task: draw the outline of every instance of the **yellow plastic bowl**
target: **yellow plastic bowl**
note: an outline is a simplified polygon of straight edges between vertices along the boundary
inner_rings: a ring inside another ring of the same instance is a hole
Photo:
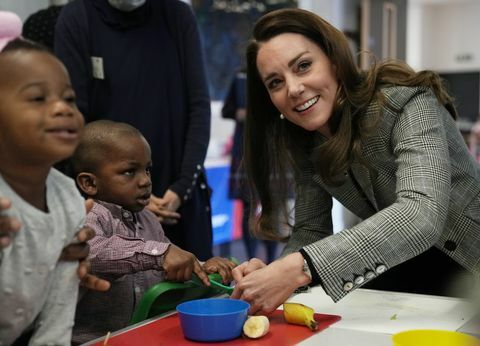
[[[441,330],[411,330],[398,333],[392,336],[394,346],[480,346],[480,340],[472,336],[463,333]]]

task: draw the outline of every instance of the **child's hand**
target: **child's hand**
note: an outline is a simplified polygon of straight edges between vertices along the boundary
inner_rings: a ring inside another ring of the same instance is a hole
[[[219,257],[213,257],[205,262],[203,265],[203,269],[208,273],[219,273],[223,279],[223,283],[227,284],[233,280],[232,269],[236,267],[235,263],[227,259]]]
[[[173,281],[183,282],[191,279],[193,271],[199,277],[206,286],[211,286],[207,275],[202,268],[196,257],[191,253],[181,249],[173,244],[170,244],[164,256],[163,268],[166,274],[166,280]]]
[[[14,218],[2,214],[2,211],[11,208],[11,201],[6,198],[0,197],[0,249],[8,246],[11,242],[12,234],[20,229],[21,225],[20,221]]]

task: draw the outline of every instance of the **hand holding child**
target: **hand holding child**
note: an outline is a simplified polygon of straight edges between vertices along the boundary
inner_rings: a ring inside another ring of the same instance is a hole
[[[87,288],[99,291],[105,291],[109,289],[110,283],[95,276],[88,273],[89,269],[89,263],[86,259],[89,253],[89,248],[87,241],[93,238],[95,234],[93,230],[87,227],[84,227],[76,233],[77,242],[66,246],[62,251],[60,258],[61,260],[72,261],[80,261],[77,273],[79,278],[81,279],[81,285]],[[20,229],[21,225],[17,219],[4,215],[0,215],[0,249],[10,245],[12,234]],[[11,206],[11,200],[0,196],[0,212],[9,209]],[[93,204],[93,200],[87,200],[86,203],[87,212],[90,210]]]
[[[84,227],[76,233],[77,243],[67,245],[62,251],[60,259],[68,261],[79,261],[79,264],[77,274],[80,280],[80,285],[89,289],[97,291],[107,291],[110,287],[110,283],[107,281],[99,278],[89,273],[90,269],[90,263],[87,259],[89,252],[89,246],[87,242],[95,236],[95,232],[89,227]]]
[[[90,227],[84,227],[76,233],[76,242],[68,245],[63,249],[60,258],[61,260],[72,261],[79,261],[79,265],[77,273],[81,281],[81,285],[89,289],[100,291],[107,291],[110,287],[110,283],[91,274],[89,274],[90,264],[87,259],[89,252],[89,246],[87,242],[95,236],[95,232]],[[89,199],[85,201],[87,213],[90,211],[93,206],[93,200]]]
[[[12,237],[12,233],[13,233],[19,230],[21,226],[20,221],[14,218],[2,214],[2,211],[9,209],[11,206],[11,202],[8,198],[0,197],[0,249],[8,246],[11,242]]]
[[[165,254],[163,267],[166,274],[166,280],[183,282],[191,279],[193,272],[197,275],[206,286],[211,286],[207,275],[202,268],[197,258],[191,253],[181,249],[173,244],[170,244]]]
[[[203,268],[208,274],[213,273],[218,273],[221,275],[223,283],[230,283],[233,279],[232,270],[236,267],[235,263],[225,258],[219,257],[212,257],[203,264]]]

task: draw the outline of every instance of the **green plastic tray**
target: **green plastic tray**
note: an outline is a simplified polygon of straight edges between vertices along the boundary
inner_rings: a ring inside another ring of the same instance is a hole
[[[159,283],[151,287],[145,292],[132,317],[130,324],[134,324],[169,311],[175,309],[177,305],[183,302],[196,299],[209,297],[223,293],[230,294],[233,289],[220,284],[222,279],[219,274],[215,273],[208,276],[212,284],[210,287],[204,286],[198,277],[184,283],[166,282]]]

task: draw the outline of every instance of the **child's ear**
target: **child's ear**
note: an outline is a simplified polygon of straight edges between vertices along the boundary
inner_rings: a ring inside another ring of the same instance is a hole
[[[76,180],[78,186],[79,186],[83,193],[90,197],[91,197],[95,196],[98,192],[97,190],[96,177],[93,173],[82,172],[77,175]]]

